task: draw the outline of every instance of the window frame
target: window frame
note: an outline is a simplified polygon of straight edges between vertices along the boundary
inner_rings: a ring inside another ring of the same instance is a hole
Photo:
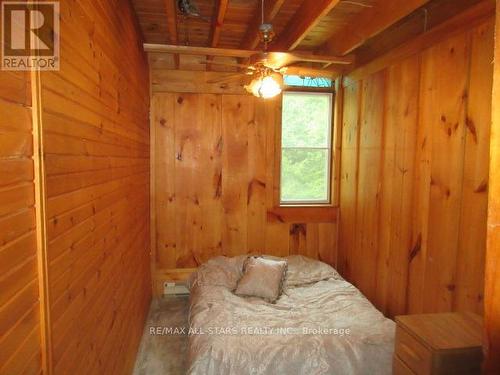
[[[283,131],[283,111],[282,109],[280,123],[279,151],[278,202],[279,207],[332,207],[333,205],[333,197],[334,183],[333,179],[334,173],[334,150],[335,128],[334,110],[335,108],[335,93],[332,88],[326,89],[294,87],[284,91],[281,98],[281,108],[283,108],[283,103],[285,95],[289,94],[296,95],[314,95],[329,96],[330,101],[329,120],[329,132],[327,148],[321,147],[283,147],[283,141],[282,137]],[[283,149],[309,150],[327,150],[327,160],[328,164],[327,171],[327,199],[323,200],[308,200],[286,201],[282,201],[282,191]]]

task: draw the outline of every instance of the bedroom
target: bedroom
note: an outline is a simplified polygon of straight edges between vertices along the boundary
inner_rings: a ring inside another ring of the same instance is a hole
[[[0,374],[313,374],[500,373],[500,199],[500,132],[498,38],[500,7],[492,0],[122,0],[2,1],[2,68],[0,78]]]

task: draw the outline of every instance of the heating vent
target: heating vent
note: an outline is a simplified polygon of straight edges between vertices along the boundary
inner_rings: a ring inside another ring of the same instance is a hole
[[[189,294],[189,290],[186,285],[185,283],[165,282],[164,285],[164,294],[167,295],[187,295]]]

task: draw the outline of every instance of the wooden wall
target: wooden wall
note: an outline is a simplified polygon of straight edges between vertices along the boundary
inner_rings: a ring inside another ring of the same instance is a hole
[[[115,0],[83,1],[61,1],[61,71],[32,73],[34,89],[30,88],[30,73],[0,72],[0,374],[39,374],[44,366],[44,373],[65,374],[125,374],[131,372],[151,297],[149,203],[149,77],[147,56],[143,52],[134,13],[128,1]],[[33,90],[33,123],[31,107]]]
[[[389,54],[389,60],[382,59],[356,71],[345,81],[341,172],[339,248],[339,270],[351,281],[380,309],[390,316],[406,313],[433,312],[459,310],[482,312],[483,298],[490,127],[494,21],[490,13],[489,17],[465,23],[467,30],[455,31],[443,38],[446,27],[437,33],[429,33],[413,43],[413,53],[407,53],[411,46]],[[394,59],[400,51],[402,59]]]
[[[156,221],[154,237],[156,243],[155,266],[160,280],[172,278],[171,270],[194,268],[215,255],[234,255],[254,252],[285,256],[291,254],[302,254],[334,264],[336,259],[336,233],[335,212],[332,208],[322,211],[303,209],[287,211],[275,210],[276,176],[275,155],[280,145],[276,134],[277,124],[281,118],[281,99],[262,101],[248,95],[185,93],[154,93],[152,101],[152,117],[154,173],[153,207]]]
[[[42,72],[42,125],[44,138],[48,272],[53,367],[56,374],[92,373],[121,374],[131,372],[150,300],[149,221],[149,146],[148,113],[149,84],[147,58],[143,52],[134,14],[128,1],[61,1],[61,43],[62,59],[60,72]]]
[[[483,374],[493,375],[500,373],[500,171],[498,167],[500,163],[500,38],[500,5],[497,1],[494,75],[491,141],[490,146],[491,150],[489,196],[488,219],[487,249],[486,262],[485,295],[485,345],[486,359]]]
[[[33,147],[30,74],[23,72],[1,72],[0,73],[0,292],[0,374],[38,373],[42,370],[41,356],[41,342],[39,288],[37,252]]]

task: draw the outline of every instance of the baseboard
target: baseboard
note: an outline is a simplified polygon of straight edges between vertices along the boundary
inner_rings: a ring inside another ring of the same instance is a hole
[[[188,279],[191,274],[197,270],[196,268],[180,268],[178,269],[159,269],[154,272],[153,278],[154,292],[155,296],[160,296],[164,294],[165,287],[165,283],[185,283]]]

